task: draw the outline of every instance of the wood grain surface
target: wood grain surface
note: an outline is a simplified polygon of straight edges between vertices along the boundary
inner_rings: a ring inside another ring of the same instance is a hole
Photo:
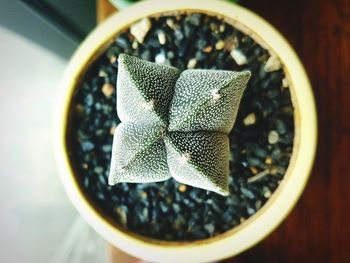
[[[350,0],[291,0],[287,1],[275,0],[241,0],[241,4],[262,16],[281,32],[292,45],[301,59],[306,69],[312,84],[317,104],[319,127],[318,148],[316,160],[310,180],[299,202],[287,219],[268,237],[251,249],[233,258],[222,261],[226,263],[250,262],[350,262]],[[98,2],[106,2],[106,0],[98,0]]]
[[[293,211],[277,230],[272,233],[269,237],[253,248],[235,258],[225,262],[287,262],[350,262],[350,124],[350,1],[340,0],[334,0],[260,1],[248,1],[243,1],[245,6],[253,10],[274,25],[290,42],[300,57],[306,69],[312,84],[317,104],[319,127],[318,148],[316,160],[312,174],[304,193]]]

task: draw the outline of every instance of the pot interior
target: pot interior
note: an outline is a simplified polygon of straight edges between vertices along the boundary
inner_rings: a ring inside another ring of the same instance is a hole
[[[66,137],[66,147],[69,153],[70,163],[81,191],[87,200],[102,217],[118,229],[146,242],[166,243],[210,241],[232,233],[244,227],[266,210],[272,200],[277,196],[284,181],[289,175],[290,162],[295,154],[294,146],[297,139],[295,130],[297,126],[293,101],[293,87],[287,72],[279,57],[264,42],[258,35],[235,20],[215,14],[187,10],[158,14],[140,20],[118,31],[112,39],[106,39],[103,45],[98,48],[80,74],[70,105]],[[189,68],[221,69],[238,71],[249,70],[253,73],[242,99],[235,126],[229,136],[231,149],[230,172],[230,196],[223,197],[213,193],[181,184],[172,179],[164,182],[148,184],[132,184],[124,183],[108,187],[108,175],[113,132],[119,121],[116,110],[116,102],[117,58],[119,53],[127,53],[151,61],[169,64],[183,70]],[[147,32],[143,38],[130,31],[135,25]]]

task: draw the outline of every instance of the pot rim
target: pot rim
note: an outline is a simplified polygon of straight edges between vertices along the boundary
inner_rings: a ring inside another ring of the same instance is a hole
[[[54,121],[54,146],[56,160],[64,187],[71,201],[86,221],[102,236],[111,243],[130,254],[150,261],[163,262],[208,262],[232,256],[250,248],[274,230],[288,214],[294,206],[305,186],[312,168],[316,150],[317,130],[316,108],[310,84],[303,66],[292,48],[276,29],[254,13],[240,6],[221,1],[201,0],[200,5],[197,0],[172,0],[168,1],[154,0],[140,2],[112,16],[94,30],[80,46],[70,61],[63,76],[59,90]],[[190,242],[169,242],[146,238],[118,228],[102,216],[83,194],[75,178],[69,159],[66,142],[66,137],[71,100],[76,86],[87,67],[111,41],[116,34],[141,18],[176,11],[194,11],[201,12],[222,17],[235,27],[247,34],[272,54],[276,54],[281,61],[289,83],[294,109],[295,133],[293,151],[289,166],[283,179],[265,205],[243,223],[224,233],[208,239]]]

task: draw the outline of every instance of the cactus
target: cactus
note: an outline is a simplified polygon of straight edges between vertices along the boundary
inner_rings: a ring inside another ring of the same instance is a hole
[[[231,130],[235,121],[239,104],[250,75],[248,71],[238,72],[219,70],[206,70],[194,69],[181,71],[173,67],[145,61],[122,53],[119,58],[117,89],[117,113],[122,123],[117,127],[114,135],[109,182],[110,186],[122,182],[142,183],[163,181],[172,177],[179,182],[218,193],[224,195],[228,195],[229,156],[230,152],[228,134]]]

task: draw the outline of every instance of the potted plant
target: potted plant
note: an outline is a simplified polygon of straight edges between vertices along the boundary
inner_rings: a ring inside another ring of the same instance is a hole
[[[232,256],[252,246],[269,234],[288,214],[302,192],[310,172],[316,148],[316,113],[311,88],[303,67],[292,49],[278,32],[266,22],[251,12],[241,7],[220,1],[184,1],[145,1],[134,5],[113,16],[91,33],[74,55],[68,66],[62,81],[55,122],[55,148],[58,165],[64,186],[71,200],[81,214],[94,229],[112,244],[137,257],[156,262],[208,262]],[[242,71],[250,70],[251,76],[241,101],[235,125],[230,134],[230,161],[229,192],[226,197],[211,192],[186,185],[171,179],[160,183],[140,184],[121,183],[115,186],[109,186],[107,178],[109,172],[113,135],[119,120],[115,109],[118,72],[118,57],[122,52],[142,59],[173,66],[181,70],[196,68]]]

